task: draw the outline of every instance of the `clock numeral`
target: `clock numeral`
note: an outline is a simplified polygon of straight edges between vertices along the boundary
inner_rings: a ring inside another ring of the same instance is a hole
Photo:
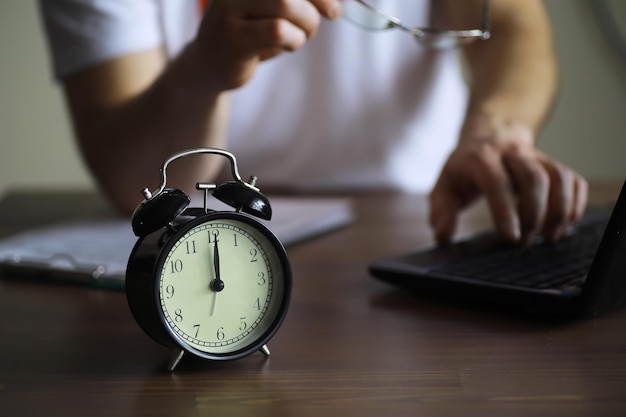
[[[250,262],[256,262],[258,261],[257,256],[258,256],[258,252],[257,249],[251,249],[250,252],[251,258]]]
[[[195,337],[197,338],[199,333],[200,325],[198,324],[194,325],[193,327],[195,330],[194,338]]]
[[[183,268],[183,264],[182,260],[178,259],[176,260],[174,260],[170,261],[170,271],[172,274],[182,272]]]
[[[195,254],[196,252],[196,245],[195,240],[193,241],[186,241],[186,254]]]
[[[246,317],[241,317],[240,319],[240,323],[239,330],[242,331],[246,330],[247,326],[246,319]]]
[[[213,229],[208,231],[208,243],[212,243],[219,242],[218,238],[220,231],[217,229]]]
[[[166,288],[166,298],[169,299],[173,298],[175,291],[175,289],[173,285],[168,285]]]
[[[260,298],[257,297],[257,298],[253,306],[253,308],[259,311],[261,310]]]
[[[266,280],[264,272],[260,272],[257,274],[258,280],[258,284],[259,286],[263,286],[266,282]]]
[[[235,234],[237,233],[233,234],[234,242],[234,247],[238,247],[237,234]]]
[[[217,330],[216,336],[218,341],[224,340],[225,336],[224,331],[224,327],[219,327]]]
[[[174,320],[177,322],[182,322],[183,320],[182,311],[181,309],[177,309],[174,311],[175,315]]]

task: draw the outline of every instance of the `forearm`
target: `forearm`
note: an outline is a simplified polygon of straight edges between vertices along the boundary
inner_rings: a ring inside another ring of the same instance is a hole
[[[533,137],[537,134],[549,114],[553,104],[557,89],[557,65],[553,49],[552,36],[548,19],[541,2],[532,0],[492,1],[491,19],[492,25],[492,38],[467,47],[466,55],[470,74],[470,98],[464,132],[471,131],[485,119],[490,119],[496,123],[523,125],[531,131]],[[461,134],[461,140],[471,135]]]
[[[228,106],[227,94],[206,89],[194,79],[191,60],[184,51],[177,60],[167,64],[158,51],[147,51],[148,56],[130,56],[108,63],[105,67],[89,70],[66,83],[66,90],[81,151],[100,188],[117,208],[124,212],[130,212],[141,200],[140,190],[146,187],[152,190],[158,186],[159,169],[163,161],[174,152],[195,147],[223,147],[225,142]],[[219,170],[219,160],[200,158],[190,158],[183,164],[176,164],[168,174],[168,185],[190,191],[198,180],[210,180]],[[100,91],[99,84],[108,86],[107,91]]]
[[[431,222],[439,241],[448,241],[452,235],[459,212],[483,195],[489,206],[495,226],[505,237],[512,241],[528,244],[539,234],[549,240],[557,240],[565,234],[569,226],[579,220],[584,211],[587,195],[587,183],[574,171],[535,148],[534,140],[551,109],[557,89],[557,71],[548,19],[540,0],[492,0],[492,38],[475,44],[466,49],[470,76],[470,102],[458,145],[449,157],[431,194]],[[455,25],[467,27],[467,16],[475,16],[481,5],[478,0],[450,1],[445,3]]]

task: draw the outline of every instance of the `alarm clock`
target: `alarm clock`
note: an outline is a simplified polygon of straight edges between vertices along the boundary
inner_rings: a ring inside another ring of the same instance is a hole
[[[173,349],[167,368],[172,372],[184,355],[219,361],[238,359],[258,351],[269,357],[268,341],[274,336],[286,316],[290,300],[292,277],[290,265],[285,249],[279,240],[259,219],[270,220],[272,213],[269,201],[256,186],[256,176],[246,182],[241,179],[234,155],[224,150],[212,148],[200,148],[179,152],[166,159],[160,169],[161,185],[154,193],[147,188],[142,191],[144,198],[132,215],[132,228],[138,239],[130,255],[126,272],[126,295],[131,312],[143,331],[160,344]],[[215,154],[229,159],[233,180],[222,184],[196,183],[196,189],[204,193],[204,207],[189,207],[192,199],[181,190],[166,187],[168,165],[177,159],[198,154]],[[210,195],[234,210],[215,210],[208,208]]]

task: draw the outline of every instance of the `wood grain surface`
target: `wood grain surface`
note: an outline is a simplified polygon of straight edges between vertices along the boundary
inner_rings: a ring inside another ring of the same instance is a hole
[[[362,195],[353,198],[356,221],[353,225],[288,249],[294,273],[293,299],[287,319],[269,346],[273,354],[267,360],[259,353],[235,362],[210,362],[184,358],[174,373],[164,371],[169,352],[145,335],[132,318],[123,292],[8,278],[0,279],[0,416],[301,416],[415,416],[626,416],[626,309],[587,321],[547,322],[481,307],[428,299],[381,284],[368,274],[367,265],[377,258],[403,252],[432,241],[426,221],[428,212],[426,197],[390,194]],[[100,199],[90,194],[42,193],[27,192],[7,195],[0,205],[0,233],[7,234],[24,227],[70,216],[109,216]],[[463,217],[461,233],[468,233],[489,226],[488,215],[479,207]],[[606,203],[616,197],[616,188],[595,186],[591,200]]]

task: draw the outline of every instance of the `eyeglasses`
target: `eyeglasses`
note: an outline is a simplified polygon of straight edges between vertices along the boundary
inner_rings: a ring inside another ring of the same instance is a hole
[[[344,3],[343,8],[343,17],[347,20],[365,29],[375,31],[382,31],[397,28],[402,30],[413,36],[420,44],[433,49],[448,49],[468,44],[478,40],[484,40],[489,39],[490,35],[489,8],[489,0],[483,0],[482,11],[482,20],[480,29],[463,30],[446,30],[430,28],[410,27],[403,24],[398,18],[389,15],[385,13],[363,0],[353,0]]]

